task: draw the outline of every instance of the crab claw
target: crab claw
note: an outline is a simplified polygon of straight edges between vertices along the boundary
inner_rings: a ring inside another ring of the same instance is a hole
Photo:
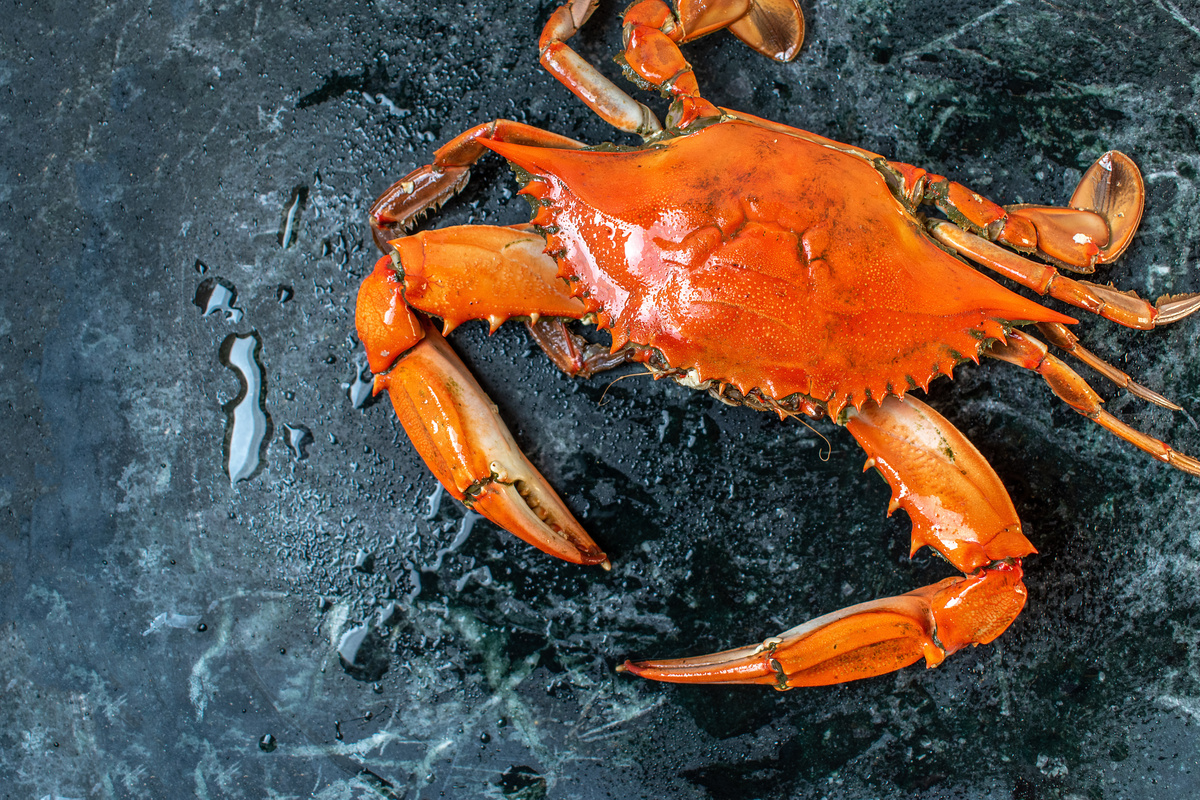
[[[520,450],[481,387],[435,328],[423,321],[423,338],[387,373],[376,377],[375,392],[386,389],[403,427],[422,458],[447,491],[470,508],[544,552],[573,563],[609,565],[607,557],[585,531],[551,487]]]
[[[659,661],[625,662],[618,670],[654,680],[682,683],[723,683],[764,684],[782,690],[803,686],[819,686],[878,676],[907,666],[924,657],[928,667],[938,666],[947,655],[969,644],[985,644],[1000,635],[1022,610],[1026,595],[1019,563],[1000,564],[964,578],[950,578],[904,595],[867,602],[824,615],[758,644],[704,656]]]

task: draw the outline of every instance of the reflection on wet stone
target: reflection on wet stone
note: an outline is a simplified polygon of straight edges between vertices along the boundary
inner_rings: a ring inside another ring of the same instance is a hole
[[[378,681],[388,671],[390,656],[386,640],[374,629],[366,625],[360,625],[347,630],[340,639],[337,650],[341,665],[348,675],[358,681],[369,682]]]
[[[245,335],[231,334],[222,343],[219,353],[220,361],[237,374],[240,384],[238,395],[223,406],[227,419],[224,441],[224,458],[226,471],[231,483],[249,479],[264,466],[263,457],[272,432],[272,422],[265,409],[266,387],[262,364],[259,360],[261,341],[256,331]]]

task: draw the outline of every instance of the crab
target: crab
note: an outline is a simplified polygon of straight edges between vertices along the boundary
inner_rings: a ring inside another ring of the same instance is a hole
[[[1000,205],[943,176],[804,131],[705,101],[680,45],[723,28],[777,62],[793,59],[804,38],[804,19],[797,0],[639,0],[624,12],[622,66],[634,83],[671,100],[664,122],[578,55],[567,43],[596,9],[597,0],[571,0],[555,10],[539,38],[540,63],[613,127],[642,136],[641,147],[593,146],[503,118],[475,126],[436,150],[432,161],[393,184],[370,209],[371,230],[384,255],[360,287],[355,320],[380,392],[386,391],[410,440],[446,491],[478,513],[551,555],[574,563],[610,566],[608,558],[515,443],[491,402],[443,337],[467,320],[484,320],[493,330],[510,318],[522,318],[536,342],[568,375],[586,377],[628,361],[718,399],[791,418],[827,418],[853,435],[893,490],[888,513],[904,508],[912,522],[912,553],[927,544],[961,573],[930,586],[838,610],[753,645],[691,658],[627,661],[617,670],[669,682],[766,684],[780,690],[870,678],[925,660],[931,668],[962,647],[990,643],[1012,623],[1026,603],[1021,560],[1035,551],[998,476],[972,444],[943,416],[913,395],[961,363],[986,356],[1032,371],[1077,412],[1174,468],[1200,476],[1200,462],[1121,422],[1103,409],[1098,395],[1050,346],[1076,358],[1136,396],[1167,408],[1180,408],[1088,351],[1070,330],[1077,320],[1006,289],[979,269],[1127,327],[1149,330],[1200,309],[1200,294],[1166,296],[1151,304],[1132,293],[1066,276],[1063,270],[1089,274],[1127,249],[1140,221],[1145,187],[1130,157],[1108,151],[1087,171],[1066,206]],[[466,184],[472,164],[491,151],[511,164],[534,211],[528,224],[461,226],[404,234]],[[574,319],[611,333],[610,348],[591,343],[567,324]]]

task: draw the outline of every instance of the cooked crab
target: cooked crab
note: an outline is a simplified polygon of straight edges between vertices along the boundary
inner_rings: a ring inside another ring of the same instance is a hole
[[[924,658],[930,667],[965,645],[988,643],[1008,627],[1026,602],[1020,560],[1033,552],[1000,479],[970,442],[912,393],[961,363],[989,356],[1035,372],[1074,410],[1177,469],[1200,475],[1200,462],[1122,423],[1102,409],[1100,396],[1029,329],[1145,400],[1178,408],[1084,349],[1069,328],[1077,320],[1005,289],[977,268],[1123,325],[1146,330],[1181,318],[1200,308],[1200,295],[1165,297],[1152,305],[1133,294],[1064,276],[1061,269],[1087,273],[1124,252],[1140,221],[1144,190],[1136,165],[1123,153],[1107,152],[1088,170],[1066,206],[1000,206],[956,182],[847,144],[708,103],[678,45],[725,28],[762,54],[784,62],[799,50],[805,25],[797,0],[681,0],[677,12],[661,0],[637,2],[625,12],[623,65],[634,82],[671,98],[666,124],[577,55],[566,43],[595,9],[596,0],[573,0],[555,10],[539,41],[542,64],[602,118],[644,138],[641,147],[593,146],[507,119],[480,124],[438,149],[432,161],[391,186],[371,209],[371,225],[384,255],[360,289],[356,319],[380,392],[386,389],[413,444],[447,491],[476,511],[552,555],[577,563],[608,565],[607,558],[513,441],[490,401],[427,318],[439,317],[445,332],[467,320],[524,318],[536,341],[564,371],[584,377],[628,360],[722,400],[791,417],[827,417],[850,432],[893,489],[889,513],[903,507],[913,521],[912,549],[930,545],[963,574],[903,595],[848,607],[751,646],[694,658],[624,663],[622,670],[665,681],[763,683],[781,689],[881,675]],[[403,236],[421,215],[464,187],[472,164],[490,150],[509,160],[535,210],[529,225],[453,227]],[[578,319],[611,332],[610,349],[589,344],[566,325]]]

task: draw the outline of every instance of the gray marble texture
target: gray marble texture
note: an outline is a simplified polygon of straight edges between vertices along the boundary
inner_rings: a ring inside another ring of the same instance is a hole
[[[655,685],[613,673],[622,658],[710,651],[763,638],[821,612],[929,583],[952,572],[925,552],[909,560],[905,515],[884,519],[888,490],[845,432],[824,424],[831,451],[810,431],[661,382],[623,381],[566,379],[511,325],[490,338],[477,322],[451,335],[533,459],[614,559],[611,574],[555,562],[441,497],[384,402],[355,407],[363,356],[352,330],[355,289],[375,258],[363,220],[372,198],[457,132],[500,115],[593,141],[623,141],[536,66],[535,39],[554,2],[7,2],[0,32],[0,409],[0,798],[944,798],[1174,798],[1200,795],[1196,718],[1200,715],[1200,481],[1157,464],[1069,411],[1033,376],[991,361],[934,384],[928,396],[995,464],[1040,555],[1027,559],[1028,610],[997,643],[957,654],[935,671],[918,667],[852,685],[779,694],[755,687],[717,689]],[[1149,191],[1142,229],[1128,253],[1100,278],[1148,296],[1200,290],[1200,6],[1193,0],[900,0],[805,1],[810,38],[794,64],[772,65],[723,33],[687,47],[709,99],[810,129],[956,178],[1002,202],[1061,202],[1100,152],[1119,147],[1141,164]],[[1088,318],[1079,326],[1089,347],[1200,414],[1200,320],[1145,334]],[[231,467],[249,478],[231,484],[223,450],[240,385],[233,334],[257,334],[270,438]],[[521,221],[527,213],[506,167],[490,158],[434,224]],[[1200,428],[1103,386],[1114,414],[1197,455]],[[614,78],[619,8],[606,3],[576,44]],[[237,296],[206,317],[194,301],[206,279]],[[338,657],[360,639],[353,666]]]

